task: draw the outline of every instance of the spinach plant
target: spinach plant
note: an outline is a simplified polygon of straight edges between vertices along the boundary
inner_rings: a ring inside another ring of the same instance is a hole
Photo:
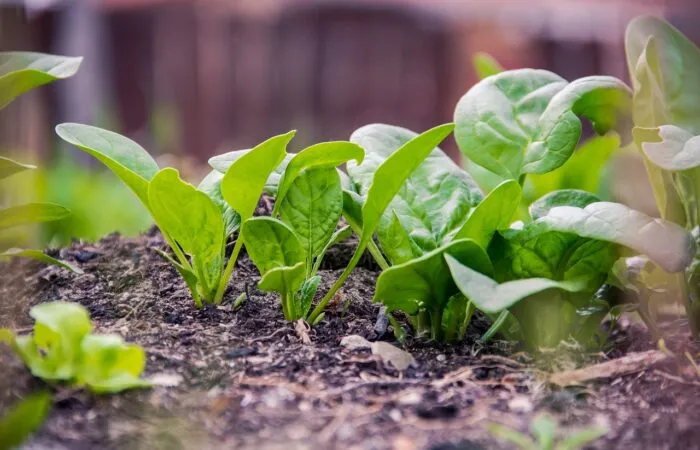
[[[11,345],[14,350],[28,367],[33,375],[46,381],[59,381],[78,386],[85,386],[95,393],[111,393],[133,388],[148,387],[150,383],[140,378],[146,363],[146,357],[142,348],[136,345],[124,343],[121,337],[114,335],[101,335],[91,334],[92,326],[87,310],[78,304],[65,302],[52,302],[34,306],[30,311],[30,315],[35,321],[33,334],[16,336],[10,329],[0,330],[0,337]]]
[[[296,133],[292,132],[270,138],[242,155],[223,174],[213,171],[196,188],[181,179],[178,172],[172,168],[160,169],[148,153],[135,142],[119,134],[91,126],[76,124],[61,124],[55,129],[60,137],[95,157],[113,171],[135,194],[149,211],[175,256],[160,252],[177,270],[190,290],[197,307],[201,307],[203,303],[220,304],[243,244],[243,239],[237,239],[229,259],[225,264],[226,241],[253,213],[269,176],[285,157],[287,145]]]
[[[248,219],[243,225],[242,238],[250,257],[263,276],[258,287],[264,291],[272,291],[280,294],[283,312],[287,321],[306,318],[321,280],[317,273],[326,251],[333,245],[348,237],[352,231],[348,226],[336,230],[342,212],[343,196],[340,176],[336,166],[352,159],[361,162],[365,156],[362,148],[349,142],[328,142],[311,146],[290,158],[277,184],[275,205],[271,217],[260,217]]]
[[[454,163],[439,148],[435,147],[408,177],[379,219],[375,230],[381,250],[379,262],[386,256],[385,269],[378,279],[374,300],[383,302],[389,311],[402,310],[410,316],[414,327],[419,335],[430,335],[432,339],[454,341],[462,339],[474,308],[459,291],[453,282],[444,258],[444,254],[449,254],[485,273],[493,272],[485,250],[496,228],[508,228],[520,198],[520,188],[516,181],[507,181],[500,185],[485,199],[480,189],[468,174]],[[362,164],[348,164],[348,173],[356,191],[346,192],[345,216],[351,224],[363,221],[356,212],[370,191],[379,168],[409,142],[416,138],[416,134],[403,128],[380,124],[374,124],[358,129],[350,139],[365,148],[368,155]]]
[[[0,417],[0,448],[7,449],[18,448],[33,433],[39,429],[44,422],[51,409],[52,399],[50,394],[46,392],[41,392],[29,395],[13,406]]]
[[[508,310],[519,322],[519,336],[528,348],[554,347],[562,340],[572,336],[584,345],[593,345],[599,323],[608,313],[610,309],[608,303],[594,295],[604,285],[622,246],[645,255],[668,272],[681,272],[689,263],[694,252],[694,244],[690,235],[677,225],[661,219],[654,219],[618,203],[600,202],[591,194],[581,191],[555,191],[534,203],[529,210],[533,220],[527,224],[517,223],[509,229],[500,231],[489,247],[489,255],[494,265],[495,279],[477,271],[448,255],[446,259],[456,284],[464,295],[484,312],[494,314]]]
[[[661,216],[677,223],[691,232],[697,240],[700,236],[700,78],[696,75],[700,70],[700,49],[675,28],[660,19],[652,17],[642,17],[632,21],[628,27],[625,40],[628,65],[634,89],[634,143],[643,154],[648,175]],[[684,299],[691,330],[696,338],[700,338],[700,256],[696,254],[693,261],[684,274],[677,274],[671,283]]]
[[[60,79],[68,78],[76,73],[83,58],[77,58],[26,52],[0,52],[0,109],[5,107],[20,95],[32,89]],[[0,209],[0,232],[15,227],[36,223],[56,221],[66,218],[71,213],[65,208],[55,203],[30,203]],[[16,248],[0,248],[0,258],[19,257],[31,258],[48,264],[52,264],[79,273],[83,272],[80,269],[66,262],[55,259],[38,250]],[[33,165],[23,164],[6,157],[0,157],[0,180],[25,170],[36,169]]]

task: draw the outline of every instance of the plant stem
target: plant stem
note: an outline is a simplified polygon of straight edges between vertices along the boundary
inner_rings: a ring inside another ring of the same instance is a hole
[[[435,341],[440,341],[442,337],[442,312],[433,311],[430,315],[431,323],[431,338]]]
[[[243,239],[239,236],[235,243],[233,251],[226,266],[224,273],[220,280],[214,300],[213,304],[217,305],[221,304],[229,280],[231,276],[238,256],[243,244]]]
[[[350,262],[338,279],[312,312],[308,317],[307,323],[313,324],[317,318],[324,310],[327,304],[341,287],[345,281],[357,264],[367,245],[368,240],[360,241]]]
[[[285,320],[290,321],[292,320],[290,314],[288,302],[288,296],[286,292],[281,292],[280,294],[281,304],[283,311],[283,313]]]
[[[521,188],[522,186],[523,188],[526,178],[527,174],[526,173],[522,173],[519,177],[518,181]]]
[[[367,247],[368,250],[382,270],[383,271],[389,268],[391,266],[384,257],[382,253],[373,240],[370,240]]]

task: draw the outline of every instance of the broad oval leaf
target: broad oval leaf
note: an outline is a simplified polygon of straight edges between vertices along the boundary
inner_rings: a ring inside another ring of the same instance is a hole
[[[177,170],[172,168],[165,168],[156,174],[151,181],[149,187],[149,204],[153,215],[159,225],[182,246],[183,250],[194,257],[206,260],[221,254],[224,243],[224,224],[221,211],[207,195],[181,179]]]
[[[481,272],[492,273],[492,267],[487,254],[477,243],[471,240],[465,239],[455,241],[419,257],[405,263],[393,266],[382,272],[377,281],[374,301],[381,301],[391,310],[401,310],[410,315],[415,315],[419,309],[424,308],[428,310],[441,312],[451,297],[458,292],[443,255],[452,255],[458,260]]]
[[[82,61],[83,57],[70,57],[30,52],[1,52],[0,57],[0,109],[3,108],[18,96],[30,90],[57,80],[67,78],[74,75],[77,71]]]
[[[234,161],[227,170],[221,185],[221,192],[227,203],[241,216],[241,220],[245,221],[252,216],[268,179],[273,171],[281,164],[287,154],[286,147],[297,132],[291,131],[286,134],[275,136],[260,144]]]
[[[572,293],[585,291],[587,287],[586,280],[570,280],[560,281],[544,278],[533,278],[517,280],[500,283],[464,264],[450,254],[446,254],[445,259],[454,281],[459,289],[467,298],[473,302],[478,309],[486,313],[494,314],[510,308],[517,303],[530,296],[551,289],[560,289]]]
[[[500,176],[511,179],[517,179],[521,172],[521,168],[524,157],[524,150],[537,132],[540,117],[553,97],[567,85],[567,81],[555,74],[544,70],[520,69],[500,73],[484,79],[472,87],[458,102],[454,116],[456,126],[455,131],[455,138],[462,152],[472,161]]]
[[[269,217],[256,217],[247,220],[243,225],[242,236],[249,256],[263,276],[269,271],[275,268],[293,266],[300,262],[305,262],[306,253],[301,243],[290,227],[279,220]]]
[[[56,126],[56,132],[62,139],[86,152],[100,161],[111,170],[137,195],[144,205],[148,205],[148,183],[159,170],[158,166],[151,156],[139,145],[130,139],[113,132],[92,126],[72,123],[66,123]]]
[[[550,231],[570,233],[583,237],[610,242],[628,247],[647,256],[667,272],[680,272],[689,265],[695,253],[695,244],[691,235],[681,227],[671,222],[651,217],[620,204],[608,202],[596,202],[581,208],[570,206],[560,206],[552,208],[547,215],[529,224],[522,232],[520,239],[530,239]]]
[[[626,116],[631,116],[632,92],[623,82],[616,78],[607,76],[590,76],[573,81],[555,95],[541,115],[536,133],[526,149],[522,172],[527,173],[546,173],[563,165],[571,156],[581,136],[582,128],[580,117],[584,117],[592,122],[594,130],[601,136],[611,130],[619,130],[622,137],[626,138],[628,125]]]
[[[642,143],[642,148],[646,156],[651,162],[665,170],[672,171],[681,171],[693,169],[700,166],[700,136],[695,136],[689,132],[673,125],[664,125],[654,129],[635,128],[635,138]]]
[[[82,269],[65,261],[59,260],[52,257],[39,250],[29,249],[10,248],[0,253],[0,258],[5,258],[20,257],[33,259],[41,262],[63,268],[75,273],[79,274],[83,273]]]
[[[523,173],[545,173],[555,169],[566,162],[575,148],[581,135],[581,123],[579,116],[588,118],[593,124],[596,131],[601,134],[618,126],[620,117],[629,112],[631,104],[631,92],[624,83],[612,77],[586,77],[570,83],[555,74],[542,70],[522,69],[504,72],[483,80],[470,89],[459,102],[455,111],[456,139],[461,150],[472,161],[505,178],[516,179]]]
[[[436,146],[440,140],[428,137],[428,140],[407,129],[383,124],[373,124],[361,128],[353,133],[350,140],[362,146],[366,151],[365,161],[361,164],[348,163],[348,172],[360,195],[366,197],[380,176],[379,169],[406,145],[426,145],[422,152],[429,152],[408,175],[389,204],[382,213],[377,232],[382,247],[387,247],[391,238],[392,230],[396,224],[393,213],[407,231],[412,241],[423,251],[430,251],[448,242],[463,224],[469,212],[483,197],[482,192],[472,178]],[[436,136],[445,136],[451,128],[445,128],[437,132]],[[427,149],[427,142],[436,142],[432,149]]]
[[[339,176],[335,167],[308,169],[296,177],[289,187],[286,194],[279,204],[280,218],[286,223],[291,226],[305,250],[308,261],[320,253],[330,239],[336,228],[343,210],[343,194]]]
[[[290,160],[280,180],[276,199],[275,208],[272,215],[275,216],[278,211],[278,206],[284,199],[287,193],[298,176],[305,170],[309,170],[315,168],[334,168],[350,160],[355,160],[358,165],[362,163],[364,156],[364,150],[359,146],[351,142],[339,141],[321,143],[308,147],[297,154]]]
[[[303,285],[306,271],[304,262],[300,262],[292,266],[276,267],[271,269],[265,273],[258,284],[258,288],[264,292],[275,292],[292,295],[298,291]]]
[[[224,199],[221,190],[221,184],[224,175],[216,170],[212,170],[198,185],[197,189],[207,194],[212,201],[219,207],[224,221],[226,237],[230,236],[239,229],[241,220],[238,214]]]
[[[546,216],[553,207],[562,206],[573,206],[582,208],[592,203],[601,201],[598,197],[586,191],[573,189],[557,190],[543,196],[531,204],[529,208],[530,217],[534,220]]]
[[[20,163],[9,158],[3,157],[0,156],[0,180],[8,177],[17,173],[25,170],[36,169],[36,166],[33,165]]]
[[[60,205],[52,203],[30,203],[28,204],[14,206],[0,210],[0,230],[15,226],[37,223],[61,220],[69,216],[71,211]]]
[[[521,200],[522,190],[518,182],[514,180],[506,180],[500,184],[485,197],[470,213],[465,223],[455,235],[453,239],[472,239],[479,244],[482,248],[486,249],[494,233],[498,230],[508,228],[512,222]]]

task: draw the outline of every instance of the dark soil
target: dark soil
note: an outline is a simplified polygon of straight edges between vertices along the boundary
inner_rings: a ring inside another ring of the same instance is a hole
[[[544,410],[556,415],[565,430],[606,423],[611,432],[593,448],[652,449],[700,448],[700,378],[689,364],[674,363],[648,367],[636,373],[580,388],[562,390],[546,385],[543,372],[525,354],[500,341],[485,347],[475,342],[484,325],[477,320],[464,344],[449,347],[409,339],[404,349],[413,354],[419,364],[402,373],[366,350],[350,351],[338,345],[344,336],[354,334],[395,343],[392,331],[374,330],[380,307],[371,302],[377,271],[368,260],[351,275],[334,310],[327,312],[324,321],[308,332],[312,343],[304,345],[293,325],[284,321],[276,297],[256,291],[258,273],[245,255],[239,262],[223,306],[196,310],[189,294],[176,272],[153,250],[166,248],[160,235],[153,232],[134,240],[112,235],[95,244],[78,243],[59,252],[61,257],[80,266],[86,273],[80,275],[26,261],[14,261],[0,267],[0,325],[24,332],[31,332],[30,306],[52,300],[76,301],[89,309],[98,332],[116,333],[143,346],[148,354],[147,376],[169,377],[176,385],[101,397],[55,385],[55,406],[47,422],[26,447],[34,449],[158,449],[261,448],[456,449],[509,448],[488,433],[486,425],[495,421],[526,432],[533,415]],[[32,376],[8,348],[0,348],[0,410],[5,410],[26,394],[46,387]],[[624,320],[611,337],[613,352],[590,355],[589,363],[655,347],[642,328]],[[324,292],[338,275],[352,250],[352,242],[334,248],[322,272]],[[666,328],[674,331],[667,345],[674,350],[683,349],[697,359],[700,347],[690,341],[685,324],[673,323]],[[232,311],[231,301],[246,290],[250,297],[238,311]]]

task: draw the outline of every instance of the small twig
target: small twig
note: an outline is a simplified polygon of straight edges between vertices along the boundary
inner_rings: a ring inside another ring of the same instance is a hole
[[[671,357],[659,350],[651,350],[649,351],[629,354],[623,357],[602,363],[589,366],[581,369],[556,373],[550,376],[549,381],[555,384],[563,386],[581,384],[590,381],[617,377],[643,371],[652,366],[670,358]]]
[[[289,332],[289,328],[283,327],[268,335],[257,338],[250,341],[250,343],[254,343],[271,339],[281,333]]]

